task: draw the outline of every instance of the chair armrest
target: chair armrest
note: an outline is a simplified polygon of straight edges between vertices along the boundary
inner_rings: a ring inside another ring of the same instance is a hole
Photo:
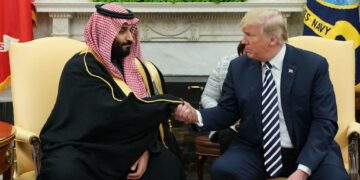
[[[348,125],[347,136],[349,139],[351,135],[352,136],[354,132],[358,132],[356,133],[360,134],[360,123],[356,122],[352,122]]]
[[[16,132],[15,136],[15,140],[19,142],[23,142],[26,143],[31,144],[32,139],[36,139],[37,138],[38,140],[38,136],[34,133],[30,131],[24,129],[18,126],[15,126]]]
[[[349,148],[348,146],[349,154],[349,171],[350,179],[353,180],[358,180],[359,178],[359,150],[360,128],[360,124],[356,122],[351,122],[348,128],[347,134],[349,142]]]
[[[18,126],[15,126],[16,131],[15,138],[16,141],[26,143],[31,145],[32,147],[32,157],[34,164],[35,169],[35,173],[36,177],[40,171],[41,165],[41,161],[42,153],[40,144],[40,140],[38,136],[34,133],[24,129]]]

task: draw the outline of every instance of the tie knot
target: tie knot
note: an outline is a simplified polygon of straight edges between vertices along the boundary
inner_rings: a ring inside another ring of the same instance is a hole
[[[272,67],[272,66],[269,62],[265,62],[266,67],[269,69],[273,68]]]

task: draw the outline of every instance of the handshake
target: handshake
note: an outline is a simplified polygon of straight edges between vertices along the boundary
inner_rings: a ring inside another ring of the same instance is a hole
[[[196,109],[191,106],[188,102],[184,101],[184,104],[181,104],[176,107],[172,115],[173,115],[173,117],[180,121],[185,123],[186,124],[194,124],[198,123],[198,119]]]

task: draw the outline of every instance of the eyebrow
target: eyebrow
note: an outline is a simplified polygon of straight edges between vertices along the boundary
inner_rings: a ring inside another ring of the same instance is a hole
[[[124,27],[131,27],[134,26],[126,23],[125,23],[121,26]]]

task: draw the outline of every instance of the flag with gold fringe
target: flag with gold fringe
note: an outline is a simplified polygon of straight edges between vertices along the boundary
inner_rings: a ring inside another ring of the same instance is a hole
[[[33,5],[33,0],[0,0],[0,92],[7,88],[10,84],[10,71],[8,50],[10,42],[24,42],[29,41],[33,39],[33,27],[36,18],[35,9]]]
[[[352,40],[355,42],[356,64],[356,83],[360,83],[360,37],[359,32],[360,28],[359,15],[359,0],[308,0],[305,8],[304,27],[303,35],[310,35],[319,36],[330,39],[343,40]]]

